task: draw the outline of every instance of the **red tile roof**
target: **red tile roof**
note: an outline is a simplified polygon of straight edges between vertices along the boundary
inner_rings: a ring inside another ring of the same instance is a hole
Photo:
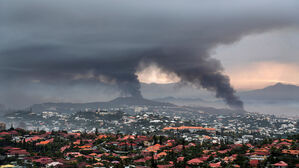
[[[257,167],[259,163],[259,160],[250,160],[250,163],[249,163],[251,167]]]
[[[8,135],[12,135],[10,133],[6,132],[2,132],[1,131],[0,136],[2,135],[3,136]]]
[[[21,150],[21,148],[17,148],[9,146],[5,146],[7,147],[3,147],[2,149],[7,150]]]
[[[281,161],[279,162],[271,165],[276,166],[281,166],[285,167],[289,165],[283,161]]]
[[[199,158],[195,158],[190,160],[186,163],[188,164],[191,165],[197,165],[203,163],[203,161]]]
[[[46,145],[53,142],[54,139],[53,138],[48,140],[47,140],[39,142],[40,143],[36,143],[36,145]]]
[[[221,162],[216,162],[218,163],[210,163],[209,166],[213,168],[216,168],[221,167]]]
[[[10,150],[9,149],[8,154],[13,155],[30,155],[28,154],[30,153],[25,150]]]
[[[134,163],[145,163],[147,160],[144,158],[140,158],[142,159],[135,160]]]
[[[177,159],[177,163],[178,162],[184,161],[184,157],[178,157]]]
[[[43,165],[53,162],[53,160],[51,158],[47,157],[43,157],[38,159],[33,160],[33,162],[37,162],[43,164]]]
[[[295,155],[299,155],[299,150],[282,150],[282,153],[287,154]]]
[[[29,142],[36,141],[44,138],[41,137],[39,136],[35,136],[25,139],[25,142]]]

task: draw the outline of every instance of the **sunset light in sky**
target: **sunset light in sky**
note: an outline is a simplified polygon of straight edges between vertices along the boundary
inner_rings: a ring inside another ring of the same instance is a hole
[[[288,64],[273,62],[262,62],[250,64],[246,66],[235,67],[226,73],[230,76],[231,83],[234,87],[239,90],[244,90],[257,89],[265,87],[279,82],[284,83],[298,85],[299,83],[299,77],[297,72],[299,72],[299,65],[295,64]],[[172,73],[163,72],[158,66],[152,65],[137,73],[138,78],[140,82],[145,83],[154,83],[161,84],[176,83],[180,81],[179,77]]]

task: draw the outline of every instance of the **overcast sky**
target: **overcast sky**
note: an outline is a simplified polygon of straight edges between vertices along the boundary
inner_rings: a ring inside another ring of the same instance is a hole
[[[246,36],[239,41],[233,44],[224,46],[220,46],[216,48],[213,57],[220,59],[224,66],[226,71],[229,75],[235,88],[243,90],[247,90],[266,87],[264,86],[272,85],[278,82],[287,83],[297,85],[299,85],[299,78],[298,74],[299,70],[299,32],[298,28],[287,29],[275,30],[259,34]]]
[[[180,1],[176,0],[152,1],[134,0],[130,1],[112,0],[103,1],[93,0],[88,1],[70,0],[63,1],[55,0],[42,1],[38,0],[19,1],[15,0],[2,0],[0,4],[0,104],[19,107],[46,101],[65,101],[84,102],[110,99],[119,95],[140,95],[140,87],[139,82],[150,83],[168,83],[177,82],[214,92],[216,96],[231,105],[238,104],[238,99],[234,95],[234,89],[243,90],[260,88],[278,82],[298,84],[299,58],[298,52],[299,44],[299,1],[295,0],[243,0],[205,0],[201,1],[195,0]]]

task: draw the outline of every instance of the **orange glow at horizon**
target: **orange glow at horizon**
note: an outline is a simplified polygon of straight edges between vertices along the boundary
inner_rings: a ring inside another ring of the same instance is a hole
[[[258,89],[263,88],[267,86],[272,85],[279,82],[282,83],[298,85],[299,83],[299,65],[295,64],[286,63],[270,62],[258,62],[260,63],[256,63],[250,64],[246,66],[241,66],[230,69],[227,73],[229,76],[231,80],[232,85],[238,90],[245,90]]]
[[[299,65],[295,64],[286,63],[270,62],[258,62],[260,63],[255,63],[244,66],[234,67],[228,70],[226,73],[230,78],[232,86],[238,90],[245,90],[260,89],[279,82],[289,84],[299,85]],[[140,82],[149,84],[152,83],[163,84],[176,83],[180,81],[180,78],[176,74],[163,72],[157,65],[152,65],[136,73]]]

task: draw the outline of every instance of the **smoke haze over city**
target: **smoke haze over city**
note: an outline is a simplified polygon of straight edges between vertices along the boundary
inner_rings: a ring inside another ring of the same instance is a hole
[[[142,79],[147,79],[152,83],[162,83],[160,77],[155,79],[148,76],[152,71],[157,71],[159,76],[164,74],[164,83],[176,83],[180,86],[189,87],[210,91],[218,98],[222,99],[227,105],[233,108],[243,109],[243,101],[236,95],[235,84],[259,85],[256,81],[244,81],[242,72],[248,74],[248,69],[244,72],[239,67],[257,67],[256,62],[252,61],[250,57],[258,59],[258,65],[277,65],[277,61],[287,66],[291,62],[295,69],[282,69],[286,71],[295,71],[299,62],[294,53],[290,53],[286,56],[277,56],[271,60],[265,55],[253,55],[247,54],[249,47],[231,54],[228,47],[240,42],[243,38],[252,37],[268,33],[287,32],[291,34],[298,31],[299,18],[298,2],[294,0],[282,1],[206,1],[172,1],[154,2],[132,1],[128,2],[116,1],[89,1],[83,3],[79,1],[40,1],[30,0],[25,2],[15,1],[0,1],[0,8],[1,35],[0,44],[0,77],[1,81],[0,90],[0,103],[13,107],[24,107],[31,104],[49,101],[93,101],[105,99],[105,95],[142,97],[141,88]],[[273,66],[273,72],[281,72],[278,66]],[[280,82],[280,79],[275,79],[270,75],[269,80]],[[298,79],[294,79],[293,83],[298,84]],[[271,34],[269,39],[276,36]],[[294,43],[299,41],[297,36]],[[230,75],[236,78],[230,79]],[[261,67],[262,71],[266,68]]]

